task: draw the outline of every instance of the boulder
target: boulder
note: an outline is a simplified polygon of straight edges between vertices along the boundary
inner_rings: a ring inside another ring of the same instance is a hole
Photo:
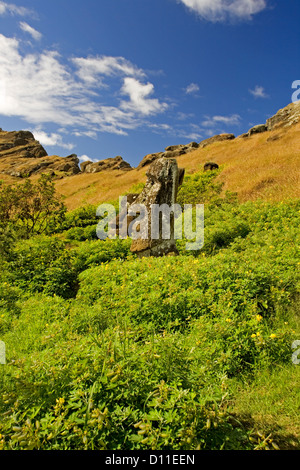
[[[79,163],[79,159],[75,153],[71,155],[64,158],[60,157],[58,157],[59,159],[57,165],[52,165],[52,168],[60,172],[63,172],[74,175],[80,173]]]
[[[146,155],[140,163],[137,168],[140,169],[151,164],[156,160],[160,158],[175,158],[186,154],[198,148],[199,144],[196,142],[190,142],[189,144],[183,145],[173,145],[166,147],[164,152],[153,153],[151,154]]]
[[[297,123],[300,122],[300,101],[294,103],[290,103],[289,105],[284,108],[279,110],[275,115],[267,120],[266,125],[269,131],[282,127],[288,127]]]
[[[158,153],[154,153],[146,155],[140,163],[137,168],[140,169],[151,164],[156,160],[162,157],[163,153],[164,152],[160,152]]]
[[[27,131],[18,131],[6,132],[0,129],[0,173],[7,174],[14,177],[26,177],[46,172],[53,174],[57,171],[66,176],[80,173],[79,164],[79,160],[76,154],[72,154],[67,157],[49,156],[41,144],[36,140],[31,132]]]
[[[124,171],[133,169],[129,163],[125,162],[121,156],[116,156],[116,157],[103,160],[96,162],[83,162],[81,165],[81,171],[85,173],[96,173],[109,170],[124,170]]]
[[[207,146],[217,142],[222,142],[228,140],[234,140],[236,135],[232,134],[222,133],[224,134],[219,134],[211,137],[200,142],[199,147],[199,148],[203,148],[207,147]]]
[[[205,171],[210,171],[214,170],[219,169],[219,165],[213,162],[207,162],[204,166],[204,171],[207,172]]]
[[[170,207],[174,204],[176,204],[178,189],[183,179],[184,174],[184,170],[178,168],[176,159],[169,159],[162,157],[153,162],[147,172],[147,182],[142,192],[135,200],[133,204],[128,207],[134,211],[134,206],[140,204],[145,205],[148,217],[148,222],[146,226],[147,232],[143,232],[143,227],[140,232],[140,238],[132,241],[131,251],[139,257],[153,256],[157,257],[172,254],[176,255],[178,253],[174,236],[174,218],[171,213],[170,222],[171,226],[169,239],[164,239],[162,232],[162,226],[159,227],[159,238],[151,238],[151,229],[152,225],[151,214],[151,209],[153,204],[161,205],[166,204]],[[127,226],[135,220],[135,217],[129,215],[127,222]]]
[[[267,131],[267,127],[266,124],[260,124],[251,128],[248,132],[248,136],[254,135],[255,134],[262,133]]]

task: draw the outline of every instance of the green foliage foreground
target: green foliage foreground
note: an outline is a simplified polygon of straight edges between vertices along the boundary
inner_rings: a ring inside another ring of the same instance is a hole
[[[185,252],[183,241],[179,244],[181,255],[176,257],[136,259],[130,253],[128,240],[69,242],[62,236],[40,236],[16,243],[6,252],[0,284],[0,339],[6,343],[7,363],[0,366],[0,449],[113,449],[170,449],[236,449],[299,448],[299,403],[300,366],[292,363],[292,342],[300,339],[299,304],[300,278],[299,271],[300,201],[278,204],[256,203],[226,205],[206,210],[205,248],[197,253]]]

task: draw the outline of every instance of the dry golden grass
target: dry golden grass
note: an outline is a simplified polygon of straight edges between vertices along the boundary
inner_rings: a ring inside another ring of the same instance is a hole
[[[197,149],[193,153],[180,157],[180,166],[185,167],[187,171],[195,171],[207,161],[213,161],[219,164],[223,170],[219,178],[224,182],[224,190],[236,191],[241,201],[260,199],[278,201],[289,198],[300,198],[300,173],[299,169],[300,155],[300,123],[286,130],[279,129],[275,131],[255,135],[247,139],[238,138],[232,141],[217,143],[203,149]],[[271,137],[280,136],[278,140],[269,141]]]
[[[224,183],[224,191],[229,190],[237,193],[241,201],[260,199],[272,201],[279,201],[290,198],[300,198],[300,173],[299,169],[300,151],[300,123],[287,129],[278,129],[270,132],[254,135],[250,138],[242,138],[213,144],[203,149],[197,149],[190,153],[177,158],[178,165],[190,173],[201,170],[207,161],[213,161],[221,165],[222,171],[219,177]],[[132,186],[146,181],[146,175],[147,167],[139,170],[135,169],[131,171],[106,171],[101,173],[76,175],[57,180],[56,185],[58,192],[65,196],[65,203],[70,210],[86,204],[98,204],[115,200],[126,192],[131,190]],[[7,183],[15,183],[21,180],[2,175],[0,178]],[[280,136],[277,140],[269,140],[275,136]]]

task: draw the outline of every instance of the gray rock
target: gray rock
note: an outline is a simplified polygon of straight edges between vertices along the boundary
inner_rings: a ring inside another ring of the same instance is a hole
[[[266,124],[260,124],[251,128],[248,132],[248,136],[254,135],[255,134],[262,133],[267,131],[267,127]]]
[[[213,162],[207,162],[204,166],[204,171],[207,172],[205,171],[210,171],[214,170],[219,169],[219,165]]]
[[[200,148],[204,148],[209,145],[213,144],[217,142],[222,142],[228,140],[233,140],[235,139],[235,135],[233,134],[229,134],[225,133],[223,134],[219,134],[211,137],[200,142],[199,146]]]
[[[141,239],[132,240],[131,251],[139,257],[155,256],[156,257],[173,254],[178,254],[174,237],[174,220],[172,215],[170,219],[171,227],[169,240],[164,239],[162,235],[162,228],[160,225],[159,235],[159,239],[152,239],[151,234],[151,208],[153,203],[159,205],[166,204],[170,207],[174,204],[176,204],[178,189],[183,180],[184,170],[178,168],[176,159],[167,159],[163,157],[153,162],[147,172],[147,182],[142,192],[135,200],[133,204],[128,209],[132,208],[137,204],[143,204],[146,208],[148,216],[148,235],[144,237],[141,231]],[[127,224],[128,225],[136,219],[132,216],[128,216]]]

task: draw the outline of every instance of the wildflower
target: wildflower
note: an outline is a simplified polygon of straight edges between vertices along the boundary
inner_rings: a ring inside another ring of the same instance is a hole
[[[252,334],[251,337],[251,338],[255,338],[256,336],[256,334]]]
[[[271,334],[270,337],[271,339],[275,339],[276,338],[276,334]]]
[[[256,318],[256,319],[259,323],[263,318],[261,315],[257,315]]]
[[[232,321],[230,318],[227,318],[225,321],[229,323]]]

